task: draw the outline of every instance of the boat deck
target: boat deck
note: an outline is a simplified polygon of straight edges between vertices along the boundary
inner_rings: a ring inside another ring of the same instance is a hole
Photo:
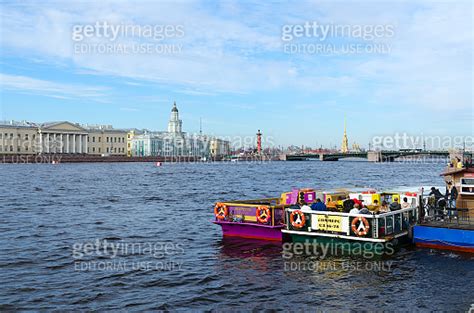
[[[453,220],[449,221],[431,221],[423,222],[418,225],[423,226],[442,228],[457,229],[466,230],[474,230],[474,222],[464,221],[459,221]]]

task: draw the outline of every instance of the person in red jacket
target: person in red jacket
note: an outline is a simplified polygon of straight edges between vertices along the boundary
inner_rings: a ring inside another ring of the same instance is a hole
[[[358,204],[359,205],[359,209],[362,209],[364,207],[363,202],[363,200],[359,200],[359,199],[354,198],[352,199],[354,202],[354,204]]]

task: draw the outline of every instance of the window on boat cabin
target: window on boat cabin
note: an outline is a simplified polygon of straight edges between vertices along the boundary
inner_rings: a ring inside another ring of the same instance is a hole
[[[461,184],[466,185],[474,185],[474,179],[464,178],[461,180]]]

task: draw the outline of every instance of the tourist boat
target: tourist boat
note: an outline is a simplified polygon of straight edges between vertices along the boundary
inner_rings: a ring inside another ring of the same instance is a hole
[[[292,242],[308,242],[320,244],[328,244],[350,253],[355,249],[388,251],[389,248],[394,250],[403,244],[410,242],[413,227],[417,221],[419,200],[407,208],[384,213],[377,212],[375,208],[362,214],[358,213],[349,213],[334,211],[316,211],[307,206],[293,207],[285,209],[285,218],[286,224],[282,232],[290,237]],[[375,191],[357,193],[350,193],[349,197],[353,199],[364,200],[368,208],[374,204],[374,200],[380,200],[382,194]]]
[[[472,153],[467,154],[453,152],[451,155],[452,162],[441,176],[443,176],[447,187],[451,186],[455,186],[458,192],[455,206],[445,205],[440,206],[437,202],[432,202],[439,214],[423,216],[419,224],[414,229],[414,241],[416,246],[421,247],[464,252],[474,253],[474,168],[472,165]],[[424,201],[425,205],[424,213],[427,212],[431,201]]]
[[[252,200],[245,200],[221,202],[216,203],[214,209],[215,220],[212,222],[221,226],[224,237],[236,237],[256,239],[276,241],[282,241],[282,236],[281,229],[285,227],[284,214],[284,210],[298,203],[311,203],[315,201],[315,191],[312,189],[295,189],[290,192],[285,192],[278,198],[268,198]]]

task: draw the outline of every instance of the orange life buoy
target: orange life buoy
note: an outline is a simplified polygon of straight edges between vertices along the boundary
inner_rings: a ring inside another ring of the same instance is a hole
[[[222,220],[226,218],[228,214],[228,209],[226,205],[222,203],[217,203],[214,208],[214,213],[217,219]]]
[[[259,206],[256,211],[256,215],[258,222],[265,224],[270,220],[271,214],[270,210],[268,206]]]
[[[301,210],[294,210],[290,215],[290,222],[293,227],[296,228],[300,229],[301,228],[305,225],[306,220],[305,216]],[[297,216],[296,220],[295,217],[295,216]]]
[[[351,225],[352,231],[358,236],[364,236],[368,234],[370,228],[370,224],[369,223],[365,217],[357,217],[353,219]]]

